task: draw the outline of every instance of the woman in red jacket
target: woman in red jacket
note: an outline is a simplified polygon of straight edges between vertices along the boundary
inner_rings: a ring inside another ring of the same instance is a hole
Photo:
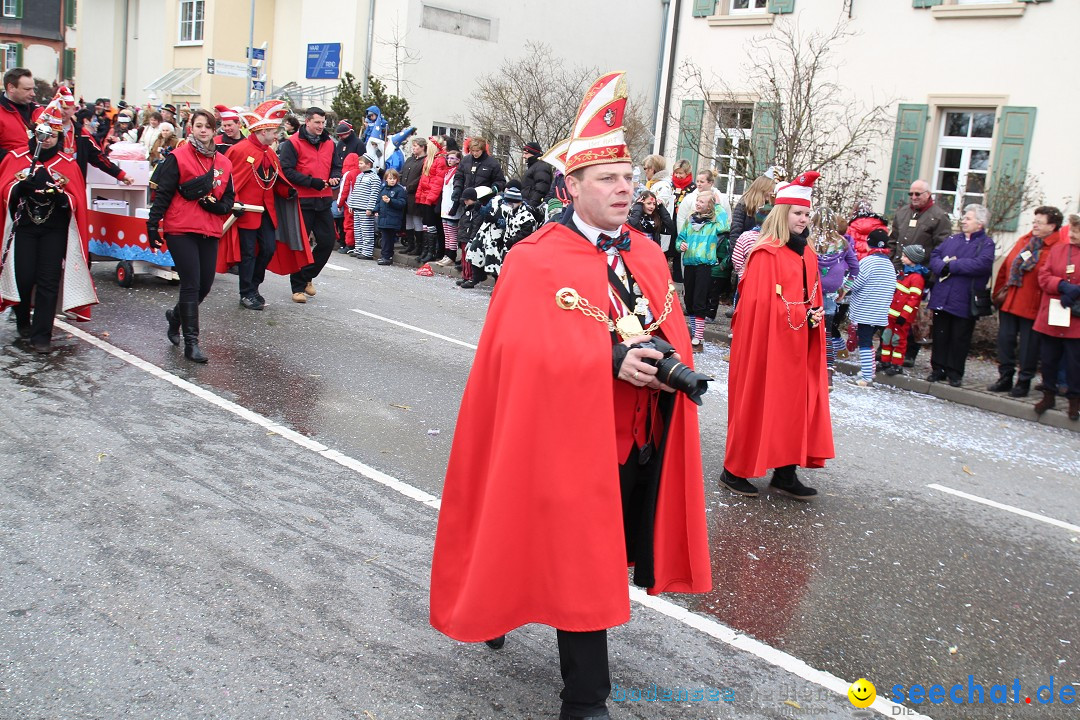
[[[191,136],[167,157],[155,172],[156,192],[147,223],[148,242],[153,249],[161,249],[163,234],[180,278],[179,302],[173,309],[165,311],[168,324],[167,338],[175,345],[179,345],[181,328],[185,346],[185,357],[199,364],[209,360],[199,347],[199,305],[209,292],[214,279],[219,244],[225,219],[233,210],[234,200],[231,162],[217,150],[213,139],[217,124],[214,114],[201,109],[193,112]]]
[[[1043,384],[1037,388],[1043,391],[1043,397],[1035,406],[1036,413],[1041,414],[1055,406],[1058,374],[1061,363],[1065,362],[1069,420],[1080,421],[1080,215],[1069,215],[1069,242],[1054,244],[1045,263],[1040,266],[1038,272],[1039,284],[1043,292],[1039,311],[1034,324],[1034,330],[1041,335],[1041,356]],[[1051,318],[1051,305],[1056,310]]]
[[[440,138],[431,135],[427,143],[427,154],[416,194],[416,210],[423,220],[424,231],[423,248],[419,258],[421,264],[434,260],[438,253],[438,227],[441,221],[441,197],[443,189],[443,180],[447,172],[446,153]]]

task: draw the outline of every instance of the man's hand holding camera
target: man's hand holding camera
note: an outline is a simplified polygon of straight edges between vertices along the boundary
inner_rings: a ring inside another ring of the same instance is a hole
[[[674,389],[660,382],[656,377],[658,371],[655,363],[663,359],[664,355],[656,349],[631,346],[649,342],[652,338],[646,335],[628,338],[621,344],[628,348],[618,373],[619,379],[636,386],[662,390],[674,393]],[[653,364],[649,364],[645,360],[652,360]],[[678,358],[677,353],[674,357]]]

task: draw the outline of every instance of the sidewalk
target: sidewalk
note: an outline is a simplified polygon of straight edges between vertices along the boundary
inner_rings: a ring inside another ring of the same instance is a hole
[[[930,372],[930,350],[927,346],[920,351],[914,368],[904,368],[904,374],[890,377],[878,372],[874,384],[888,385],[1012,417],[1080,433],[1080,422],[1070,421],[1065,412],[1067,400],[1059,396],[1056,408],[1038,417],[1032,408],[1042,394],[1033,389],[1026,398],[1013,398],[1007,393],[991,393],[985,388],[999,378],[996,363],[979,358],[969,358],[962,387],[956,389],[945,383],[930,383],[924,379]],[[716,321],[707,323],[705,330],[705,341],[721,345],[730,345],[730,320],[723,314],[727,306],[722,306]],[[857,363],[842,360],[837,363],[838,374],[853,376],[859,372]],[[444,267],[433,263],[429,265],[435,274],[458,278],[461,274],[452,266]],[[415,257],[395,253],[394,264],[415,268],[420,266]],[[482,285],[492,286],[494,282],[489,278]],[[834,382],[844,382],[844,378],[838,376]]]

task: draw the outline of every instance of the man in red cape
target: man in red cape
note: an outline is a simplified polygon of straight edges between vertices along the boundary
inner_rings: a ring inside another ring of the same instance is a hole
[[[2,251],[0,255],[0,308],[13,305],[20,336],[29,340],[34,350],[43,353],[51,352],[51,335],[57,308],[81,321],[90,320],[90,306],[98,302],[89,267],[86,191],[81,172],[74,158],[59,151],[58,136],[63,127],[62,110],[55,100],[39,116],[39,135],[44,137],[35,171],[31,176],[37,137],[30,138],[27,148],[8,154],[0,165],[0,207],[4,220]],[[31,304],[35,310],[31,319]]]
[[[621,128],[626,96],[622,73],[608,73],[593,85],[581,106],[567,160],[568,187],[574,199],[574,212],[517,243],[505,258],[462,402],[446,478],[433,559],[430,610],[432,626],[454,639],[500,647],[506,632],[530,622],[556,627],[564,686],[561,718],[606,718],[610,688],[606,630],[630,620],[626,566],[634,565],[634,582],[650,592],[707,592],[711,587],[697,412],[691,399],[657,382],[656,369],[645,361],[659,359],[658,351],[633,347],[647,332],[667,340],[689,362],[690,337],[660,248],[625,224],[632,198],[632,171]],[[613,321],[633,337],[615,338]],[[636,287],[649,304],[632,298]]]
[[[246,212],[227,230],[219,244],[217,271],[224,274],[232,265],[239,264],[240,305],[249,309],[263,310],[266,302],[258,291],[267,270],[282,275],[291,275],[313,261],[295,189],[283,175],[278,157],[272,148],[279,127],[288,111],[287,105],[281,100],[267,100],[245,116],[250,132],[249,136],[230,146],[225,154],[232,164],[234,189],[238,203],[263,207],[264,212]]]
[[[821,321],[823,304],[817,256],[807,242],[806,223],[809,219],[811,188],[819,173],[807,172],[777,187],[774,208],[762,226],[761,239],[751,252],[739,288],[740,297],[733,322],[729,372],[728,427],[722,484],[741,496],[757,496],[758,490],[745,479],[759,477],[774,468],[773,487],[795,499],[807,500],[817,494],[797,479],[794,467],[819,468],[834,455],[825,353],[825,330]],[[766,236],[776,217],[789,237],[777,238]],[[803,228],[792,227],[789,217],[800,216]]]

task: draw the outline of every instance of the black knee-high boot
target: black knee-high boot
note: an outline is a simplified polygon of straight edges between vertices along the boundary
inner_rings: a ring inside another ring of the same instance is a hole
[[[424,232],[422,252],[419,258],[421,264],[432,261],[435,257],[436,247],[438,239],[437,234],[435,231]]]
[[[186,358],[198,363],[206,363],[209,359],[201,350],[198,343],[199,335],[199,304],[191,301],[179,303],[182,330],[185,348],[184,353]]]
[[[401,237],[400,252],[405,255],[410,255],[414,247],[414,235],[413,231],[405,231],[404,235]]]
[[[412,232],[413,238],[413,243],[410,249],[407,253],[408,255],[417,256],[422,255],[425,242],[425,237],[423,231],[417,232]]]
[[[173,308],[165,311],[165,315],[168,323],[167,336],[168,340],[175,346],[179,346],[181,338],[180,331],[181,319],[179,303]]]

